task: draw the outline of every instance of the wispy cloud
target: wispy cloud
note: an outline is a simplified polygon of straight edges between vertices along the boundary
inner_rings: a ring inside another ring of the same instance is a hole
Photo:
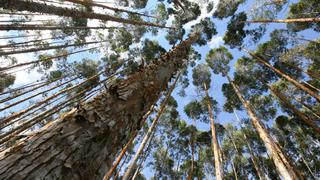
[[[211,47],[209,48],[217,48],[221,45],[223,44],[223,37],[221,36],[215,35],[217,36],[214,36],[210,42],[207,44]]]

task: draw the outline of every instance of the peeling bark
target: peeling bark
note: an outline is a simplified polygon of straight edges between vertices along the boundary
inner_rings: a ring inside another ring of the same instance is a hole
[[[98,180],[102,179],[106,169],[110,169],[117,153],[130,138],[129,134],[135,130],[141,128],[143,116],[158,99],[160,92],[165,90],[170,77],[178,70],[186,57],[190,46],[198,38],[198,34],[195,35],[182,42],[172,50],[161,57],[157,64],[152,64],[124,80],[121,80],[116,84],[111,85],[109,89],[81,106],[81,108],[72,110],[64,115],[59,119],[39,130],[38,132],[22,141],[18,142],[12,147],[0,153],[0,179],[4,180],[11,179],[83,179]]]

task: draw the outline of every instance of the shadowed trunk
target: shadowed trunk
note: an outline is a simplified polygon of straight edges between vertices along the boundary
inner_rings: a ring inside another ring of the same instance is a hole
[[[197,41],[198,35],[197,33],[186,40],[182,42],[171,51],[163,55],[157,63],[149,65],[124,80],[120,80],[109,87],[110,88],[93,99],[66,113],[59,119],[49,124],[33,135],[28,137],[23,141],[19,141],[13,146],[0,154],[0,179],[4,180],[11,179],[79,179],[83,179],[98,180],[102,179],[106,169],[110,169],[117,153],[129,140],[131,132],[132,132],[142,127],[142,118],[150,108],[158,99],[160,92],[165,90],[168,82],[172,76],[181,66],[188,53],[189,48],[193,42]]]

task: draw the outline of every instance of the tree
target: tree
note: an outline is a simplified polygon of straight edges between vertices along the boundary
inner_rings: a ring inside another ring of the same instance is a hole
[[[212,138],[212,144],[213,148],[212,150],[214,154],[215,160],[216,178],[219,179],[223,179],[224,174],[223,172],[222,157],[221,152],[217,138],[215,125],[214,122],[212,109],[214,109],[214,107],[212,107],[212,102],[208,93],[208,89],[210,88],[211,76],[211,75],[208,68],[205,64],[201,64],[197,66],[196,66],[193,71],[193,84],[199,88],[199,89],[204,90],[206,94],[204,99],[203,100],[203,104],[207,104],[207,112],[209,112],[210,126]],[[190,113],[191,116],[194,113]]]
[[[93,175],[97,172],[96,165],[103,163],[106,167],[110,167],[116,153],[123,144],[128,141],[129,137],[126,132],[126,128],[136,129],[140,127],[141,118],[154,102],[158,99],[158,95],[161,90],[165,89],[166,85],[173,73],[179,69],[180,63],[176,60],[185,58],[189,46],[198,39],[197,32],[165,55],[161,57],[160,64],[156,66],[152,65],[145,67],[143,71],[131,75],[128,79],[119,81],[115,84],[110,86],[109,90],[103,94],[83,105],[82,105],[68,113],[56,124],[46,130],[44,129],[30,139],[30,142],[37,139],[37,142],[47,142],[40,144],[38,148],[45,150],[50,143],[50,147],[55,149],[55,153],[47,154],[45,151],[41,151],[40,155],[44,160],[48,158],[53,158],[57,160],[60,155],[62,159],[68,158],[66,167],[64,161],[53,161],[51,162],[61,164],[53,171],[48,172],[44,170],[48,168],[50,164],[42,164],[43,162],[38,159],[36,162],[28,161],[33,163],[33,166],[39,166],[35,169],[25,169],[25,173],[30,177],[35,176],[37,177],[55,175],[61,176],[62,169],[65,177],[71,177],[75,176],[79,177],[102,178],[103,172]],[[14,163],[21,161],[20,156],[26,158],[26,154],[21,153],[24,148],[28,149],[33,143],[19,144],[19,149],[12,149],[10,153],[14,159],[13,161],[7,161],[4,159],[0,162],[3,166],[10,167],[9,164],[27,167],[30,164]],[[19,177],[22,172],[7,171],[3,178]],[[121,112],[134,112],[136,109],[138,113],[121,115],[113,113],[118,111],[122,108]],[[154,87],[147,91],[138,90],[136,87]],[[163,72],[164,69],[167,73],[160,77],[156,77],[154,73]],[[142,85],[143,78],[148,78],[148,82],[152,82],[156,84],[146,84]],[[89,170],[87,166],[83,168],[82,164],[89,164],[94,169]],[[64,146],[64,143],[69,143],[71,139],[73,146]],[[41,137],[47,136],[56,141],[51,141]],[[133,107],[128,105],[130,101],[134,102]],[[118,123],[112,119],[118,119],[119,122],[123,122],[126,124]],[[82,132],[89,132],[92,134],[87,138],[87,133]],[[86,152],[87,147],[91,149],[90,153]],[[111,110],[118,104],[116,111]],[[155,79],[151,81],[148,77],[154,77]],[[112,129],[118,132],[113,134]],[[67,136],[62,135],[65,133],[70,134]],[[169,60],[174,57],[175,61]],[[135,104],[140,104],[139,108]],[[29,156],[30,159],[35,156]],[[124,110],[129,108],[130,111]],[[119,120],[120,116],[123,119]]]
[[[276,166],[279,173],[285,178],[290,178],[294,179],[300,176],[296,171],[296,170],[293,166],[290,161],[280,148],[271,137],[267,131],[264,125],[261,121],[257,116],[249,102],[241,95],[239,88],[231,79],[226,72],[229,68],[228,64],[232,57],[226,48],[221,47],[216,49],[215,49],[207,56],[206,60],[213,64],[211,66],[214,72],[221,72],[225,76],[226,76],[229,82],[233,88],[238,97],[246,109],[249,116],[260,137],[264,143],[274,162]]]

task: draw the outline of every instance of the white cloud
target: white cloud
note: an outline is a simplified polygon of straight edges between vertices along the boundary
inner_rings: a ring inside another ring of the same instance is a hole
[[[221,45],[223,44],[223,40],[222,36],[220,36],[216,35],[217,36],[213,36],[212,40],[207,44],[211,47],[209,48],[217,48]]]

